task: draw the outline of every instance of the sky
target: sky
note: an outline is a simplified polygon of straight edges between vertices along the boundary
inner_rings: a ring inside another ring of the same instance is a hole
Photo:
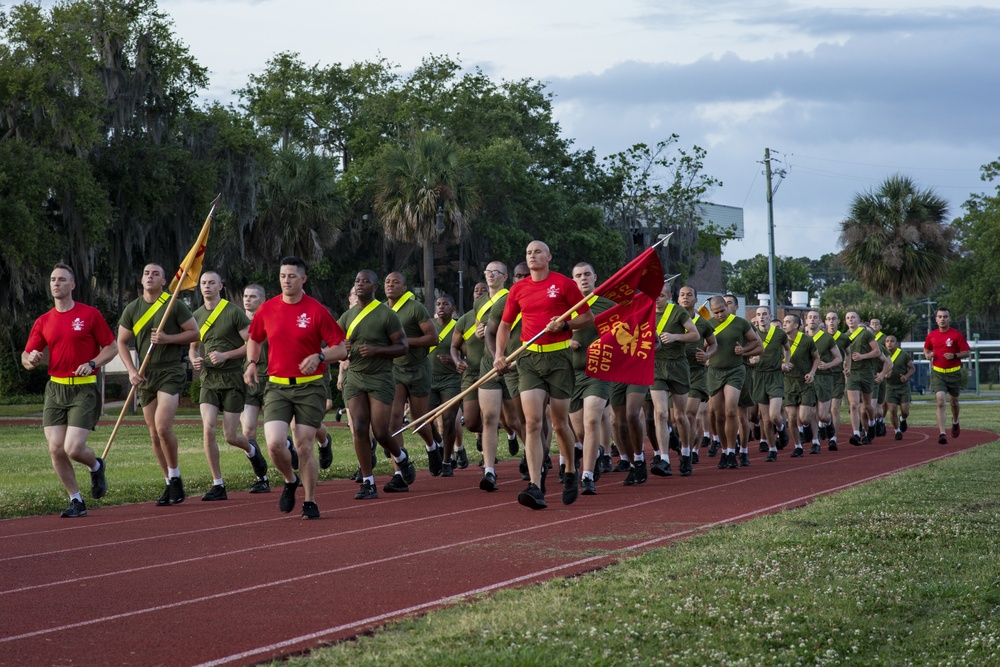
[[[681,147],[700,146],[706,150],[705,172],[723,182],[706,199],[744,209],[746,239],[727,243],[722,257],[732,262],[768,251],[768,214],[763,162],[765,148],[771,149],[773,169],[785,171],[774,195],[775,246],[777,255],[816,258],[839,249],[839,227],[855,194],[876,188],[888,175],[904,174],[950,201],[950,217],[960,216],[970,193],[995,190],[979,179],[980,166],[1000,157],[1000,70],[992,59],[1000,29],[1000,0],[935,2],[900,0],[809,2],[791,1],[511,0],[484,2],[376,0],[160,0],[159,7],[173,19],[176,35],[210,73],[211,86],[200,93],[203,100],[235,101],[233,93],[280,51],[295,51],[306,64],[350,63],[384,57],[407,73],[429,54],[448,54],[498,80],[529,78],[546,83],[562,133],[580,149],[594,148],[601,158],[640,142],[652,145],[676,132]]]

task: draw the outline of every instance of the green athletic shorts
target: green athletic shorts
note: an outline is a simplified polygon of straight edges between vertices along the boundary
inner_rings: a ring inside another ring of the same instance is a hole
[[[374,374],[356,372],[349,367],[345,375],[343,383],[343,394],[345,401],[366,394],[369,398],[388,405],[392,405],[395,393],[395,381],[391,374],[386,373]]]
[[[504,376],[495,373],[491,378],[478,387],[481,390],[502,390],[503,400],[510,400],[511,396]],[[484,354],[480,367],[480,377],[484,376],[493,369],[492,357]]]
[[[296,423],[316,428],[320,427],[326,412],[326,398],[325,389],[321,380],[297,385],[284,385],[268,382],[264,395],[263,418],[264,423],[280,421],[288,424],[294,416]]]
[[[158,391],[166,394],[179,396],[184,390],[187,380],[185,368],[180,362],[171,362],[163,365],[150,365],[143,374],[147,381],[138,386],[138,398],[140,406],[144,407],[156,400]]]
[[[517,359],[519,371],[519,388],[521,393],[535,389],[544,389],[552,399],[571,399],[573,392],[575,380],[575,372],[573,368],[571,348],[546,352],[537,352],[527,351],[521,354]]]
[[[518,368],[515,364],[503,377],[505,383],[507,388],[507,392],[512,399],[516,398],[520,395],[519,380],[519,373]]]
[[[947,373],[942,373],[932,369],[930,373],[930,389],[932,393],[946,392],[950,395],[956,397],[960,395],[962,387],[962,380],[963,372],[959,371]]]
[[[641,385],[613,382],[609,384],[611,388],[610,403],[612,407],[620,407],[626,405],[627,399],[627,394],[643,394],[644,400],[648,398],[649,387],[645,385]]]
[[[690,390],[690,369],[686,358],[654,362],[654,382],[650,389],[668,392],[673,395],[687,395]]]
[[[220,373],[207,370],[202,375],[202,384],[200,390],[199,403],[213,405],[225,412],[232,413],[241,413],[246,403],[246,386],[241,373],[237,371]]]
[[[751,367],[745,364],[745,376],[744,383],[741,390],[738,406],[744,408],[749,408],[754,406],[755,404],[752,393],[754,378]]]
[[[245,405],[263,407],[263,399],[265,390],[268,383],[268,375],[257,375],[257,384],[253,386],[245,385]]]
[[[884,380],[880,383],[876,384],[874,391],[877,394],[876,399],[876,404],[881,404],[886,402],[886,381]]]
[[[845,378],[846,388],[847,391],[859,391],[863,394],[871,395],[875,389],[874,374],[868,370],[859,372],[852,370],[851,374]]]
[[[830,401],[833,397],[834,376],[830,374],[825,374],[817,373],[814,377],[813,387],[816,394],[816,399],[818,403],[825,403]]]
[[[907,404],[911,402],[911,392],[909,383],[893,384],[883,383],[887,385],[885,401],[886,403],[898,405]]]
[[[461,375],[457,373],[450,373],[447,375],[442,375],[434,378],[429,396],[429,408],[433,409],[447,402],[456,396],[461,392]]]
[[[408,390],[411,396],[415,396],[420,397],[429,395],[432,387],[432,373],[429,359],[426,359],[418,364],[407,366],[401,366],[393,365],[392,375],[396,385],[404,385]]]
[[[778,398],[784,398],[784,378],[783,374],[780,370],[762,371],[752,370],[753,383],[751,394],[754,403],[760,405],[765,405],[769,404],[771,399]]]
[[[735,367],[726,369],[717,369],[710,366],[707,371],[707,392],[709,396],[713,396],[723,389],[723,387],[728,385],[741,390],[745,382],[746,368],[741,364]]]
[[[845,394],[846,386],[845,377],[842,370],[830,374],[833,380],[832,399],[843,399]]]
[[[584,399],[593,396],[601,398],[607,403],[610,399],[611,393],[611,383],[607,381],[594,378],[589,376],[583,371],[576,372],[574,391],[570,406],[570,412],[573,413],[583,409],[584,405]]]
[[[806,383],[804,379],[800,377],[785,376],[785,393],[784,404],[787,406],[799,406],[814,407],[816,404],[816,394],[812,385]]]
[[[479,368],[474,368],[470,366],[462,373],[461,380],[461,391],[464,392],[479,380],[480,377]],[[463,397],[463,402],[467,402],[478,401],[478,389],[473,391]]]
[[[94,430],[101,413],[100,395],[97,383],[77,385],[63,385],[51,381],[46,384],[44,393],[43,414],[43,426],[71,426],[88,430]]]
[[[690,382],[689,397],[695,397],[702,401],[708,401],[707,384],[707,371],[703,363],[691,367],[689,363],[690,375]]]

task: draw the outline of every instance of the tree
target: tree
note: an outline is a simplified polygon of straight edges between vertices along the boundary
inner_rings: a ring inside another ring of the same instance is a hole
[[[947,299],[950,307],[973,314],[981,314],[985,310],[995,316],[1000,310],[1000,184],[997,184],[994,195],[974,194],[964,203],[965,215],[953,221],[958,247],[958,257],[951,263],[947,283]],[[981,179],[986,182],[993,182],[1000,174],[1000,159],[982,167]]]
[[[841,224],[842,261],[850,274],[872,291],[890,297],[897,305],[904,296],[926,294],[939,284],[954,253],[953,239],[954,230],[944,223],[948,208],[946,201],[929,189],[920,190],[909,177],[895,175],[886,179],[878,189],[858,194],[853,199],[848,216]]]
[[[725,277],[725,290],[737,295],[747,297],[750,303],[757,303],[757,293],[768,293],[770,284],[768,258],[761,253],[752,258],[737,261]],[[790,303],[791,291],[809,290],[811,282],[808,266],[800,260],[777,256],[776,261],[776,297],[781,305]]]
[[[435,132],[417,134],[409,145],[392,145],[385,151],[375,208],[387,239],[419,244],[423,249],[424,304],[431,313],[436,299],[434,285],[434,243],[438,234],[437,226],[439,213],[447,236],[457,240],[478,212],[480,204],[478,192],[470,184],[470,178],[459,150],[453,143]]]
[[[711,189],[722,183],[704,172],[705,150],[695,145],[689,152],[676,147],[680,137],[674,134],[651,147],[641,142],[605,159],[606,193],[604,204],[608,223],[622,233],[630,256],[637,253],[636,245],[647,245],[659,234],[674,232],[664,253],[670,258],[668,272],[677,269],[685,278],[695,264],[702,224],[695,207]],[[720,230],[704,230],[708,235],[719,234]]]

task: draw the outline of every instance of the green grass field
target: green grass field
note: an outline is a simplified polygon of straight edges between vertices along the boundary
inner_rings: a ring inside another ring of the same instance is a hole
[[[1000,467],[1000,440],[960,455],[817,500],[809,506],[726,527],[646,553],[595,573],[499,593],[388,626],[371,634],[280,663],[296,665],[685,665],[1000,665],[1000,503],[995,476]],[[50,467],[39,427],[0,426],[0,502],[5,517],[58,510],[66,503]],[[150,501],[163,488],[142,425],[131,424],[113,450],[109,468],[113,490],[105,502]],[[208,482],[197,425],[179,427],[184,477],[192,492]],[[997,406],[968,404],[963,407],[962,427],[998,431]],[[231,489],[251,484],[249,467],[238,452],[224,450],[223,466]],[[355,468],[344,429],[336,429],[335,464],[323,477],[347,476]],[[933,407],[915,405],[910,424],[933,425]],[[102,448],[110,429],[101,428],[93,439]],[[364,605],[364,586],[360,586],[351,603]],[[405,573],[395,574],[395,585],[405,585]],[[419,458],[423,448],[410,446]]]

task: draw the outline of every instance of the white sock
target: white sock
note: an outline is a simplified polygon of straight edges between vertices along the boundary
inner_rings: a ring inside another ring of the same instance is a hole
[[[94,467],[90,468],[89,469],[90,472],[97,472],[100,468],[101,465],[99,461],[95,461]]]
[[[487,474],[493,474],[495,477],[495,471],[494,467],[486,467],[484,471],[484,475]]]
[[[425,445],[425,448],[427,452],[432,452],[436,450],[437,448],[437,444],[436,442],[432,442],[432,444],[428,446],[429,445]]]
[[[405,451],[401,449],[400,453],[399,458],[393,457],[393,460],[397,463],[401,463],[407,460],[407,455]]]
[[[373,485],[374,485],[374,476],[367,476],[369,477],[364,477],[363,482],[367,482]]]
[[[257,449],[253,443],[250,443],[250,451],[245,453],[248,459],[253,457],[256,453]]]
[[[180,477],[180,475],[179,468],[168,468],[168,478]]]
[[[83,501],[80,492],[78,492],[71,495],[70,498],[71,501],[74,500],[78,501],[82,503]]]
[[[690,456],[691,452],[691,447],[687,446],[682,446],[681,451],[681,456]]]
[[[220,486],[224,486],[224,481],[222,478],[218,478],[213,480],[213,485]]]
[[[583,471],[582,476],[583,479],[593,479],[595,474],[591,471]]]

